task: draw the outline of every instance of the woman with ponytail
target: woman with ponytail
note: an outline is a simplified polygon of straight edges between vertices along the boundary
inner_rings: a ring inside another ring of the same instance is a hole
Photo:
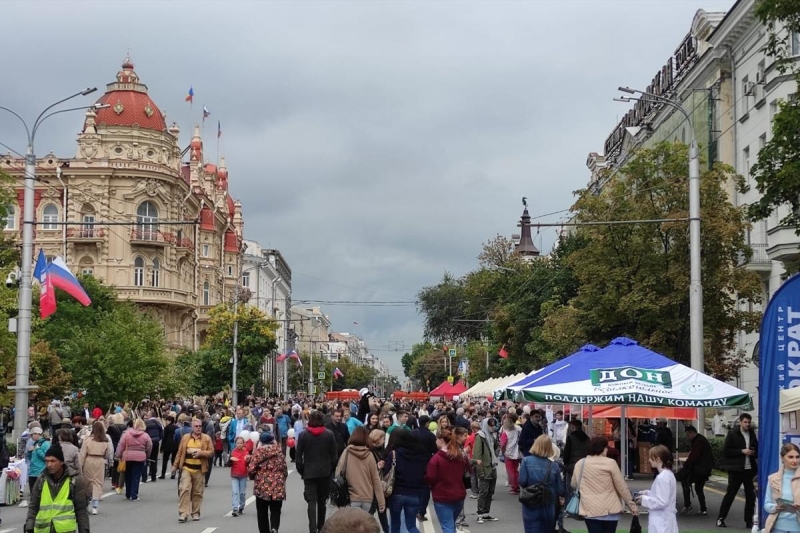
[[[466,492],[463,480],[465,474],[468,470],[468,463],[460,448],[456,434],[450,429],[440,429],[437,435],[436,442],[438,451],[429,461],[424,479],[429,484],[436,514],[442,529],[442,533],[456,533],[456,522],[463,509]]]
[[[641,491],[636,499],[638,503],[650,509],[648,528],[649,533],[679,533],[676,515],[676,506],[677,490],[675,477],[672,471],[672,455],[664,445],[656,445],[649,450],[649,460],[652,468],[658,472],[650,491]]]

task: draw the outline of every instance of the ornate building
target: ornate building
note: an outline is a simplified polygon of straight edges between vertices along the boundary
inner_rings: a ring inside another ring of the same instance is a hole
[[[168,126],[164,115],[150,97],[128,58],[98,103],[110,106],[86,112],[75,158],[63,159],[51,154],[37,160],[37,180],[35,192],[35,251],[43,247],[48,256],[61,255],[76,274],[92,274],[115,288],[121,298],[132,300],[164,324],[166,340],[171,347],[198,348],[206,329],[209,309],[221,302],[231,300],[240,274],[243,227],[242,205],[230,197],[224,157],[218,166],[205,161],[199,126],[195,126],[190,145],[183,150],[179,144],[180,130],[175,122]],[[15,178],[18,184],[18,203],[7,219],[5,232],[21,239],[22,186],[24,159],[7,156],[0,158],[0,169]]]

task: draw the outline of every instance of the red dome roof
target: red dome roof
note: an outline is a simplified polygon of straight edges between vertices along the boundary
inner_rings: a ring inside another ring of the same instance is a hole
[[[227,195],[227,199],[226,197],[228,209],[231,216],[234,215],[235,211],[235,207],[234,202],[230,195]]]
[[[230,229],[228,229],[225,234],[224,245],[224,251],[230,253],[239,253],[239,247],[238,238],[234,231]]]
[[[208,206],[204,205],[201,211],[200,216],[200,230],[209,230],[213,231],[215,228],[214,213]]]
[[[98,126],[136,126],[140,128],[161,131],[166,131],[166,124],[162,113],[147,93],[147,87],[139,82],[138,76],[133,69],[133,65],[129,58],[126,59],[117,75],[117,82],[108,84],[106,93],[97,100],[97,104],[106,104],[110,106],[96,111],[96,122]]]

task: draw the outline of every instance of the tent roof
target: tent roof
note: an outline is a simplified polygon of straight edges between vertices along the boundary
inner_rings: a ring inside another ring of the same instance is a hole
[[[785,413],[800,410],[800,387],[794,387],[796,388],[785,389],[780,391],[780,402],[779,413]]]

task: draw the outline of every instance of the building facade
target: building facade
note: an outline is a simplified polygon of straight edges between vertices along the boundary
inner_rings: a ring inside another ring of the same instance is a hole
[[[210,308],[232,299],[241,268],[241,249],[244,224],[241,205],[230,196],[224,157],[218,166],[205,160],[200,128],[196,126],[188,148],[179,144],[180,128],[174,123],[168,126],[165,116],[149,96],[147,86],[141,83],[129,57],[97,102],[109,107],[87,111],[77,141],[77,154],[69,159],[50,154],[36,160],[38,179],[35,188],[35,249],[43,248],[49,257],[60,255],[74,273],[93,275],[115,288],[120,298],[131,300],[162,323],[169,347],[197,349],[203,340]],[[24,160],[7,155],[0,159],[0,169],[16,179],[18,201],[8,216],[4,232],[10,237],[21,240]]]
[[[312,355],[317,357],[326,356],[329,352],[329,332],[331,325],[330,318],[317,306],[309,307],[291,306],[291,326],[294,332],[295,344],[296,351],[301,354]]]

